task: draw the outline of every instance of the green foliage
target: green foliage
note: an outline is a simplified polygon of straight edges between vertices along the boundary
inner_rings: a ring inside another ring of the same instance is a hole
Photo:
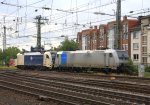
[[[60,46],[59,46],[57,50],[62,51],[73,51],[77,49],[78,48],[78,44],[73,40],[65,39],[66,40],[62,42]]]
[[[145,72],[150,72],[150,67],[148,66],[145,67]]]
[[[1,48],[0,51],[0,65],[2,65],[3,53]]]
[[[6,49],[4,54],[3,53],[1,49],[0,50],[0,64],[2,64],[3,57],[4,55],[5,54],[6,64],[9,64],[9,61],[11,58],[16,59],[17,55],[17,54],[21,52],[17,47],[9,47]]]
[[[144,77],[149,78],[150,78],[150,72],[145,72],[144,75]]]
[[[133,75],[137,75],[138,73],[138,67],[134,65],[131,59],[130,58],[127,64],[126,63],[128,74]]]

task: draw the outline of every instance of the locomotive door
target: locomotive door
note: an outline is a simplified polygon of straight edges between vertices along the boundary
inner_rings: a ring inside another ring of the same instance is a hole
[[[52,65],[51,61],[50,54],[44,54],[44,64],[46,67],[50,67],[50,69]]]
[[[108,67],[110,63],[109,58],[109,53],[104,53],[105,55],[105,60],[104,58],[105,62],[105,67]]]

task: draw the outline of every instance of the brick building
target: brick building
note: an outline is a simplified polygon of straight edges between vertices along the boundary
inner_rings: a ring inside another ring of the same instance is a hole
[[[145,64],[150,66],[150,15],[146,16],[140,16],[139,19],[129,19],[125,16],[124,16],[122,21],[121,22],[121,35],[120,39],[121,49],[128,51],[128,53],[134,64]],[[79,42],[79,47],[81,50],[85,50],[90,49],[90,50],[99,49],[110,48],[114,48],[115,44],[116,22],[114,21],[110,22],[108,22],[107,25],[101,25],[97,28],[98,27],[88,29],[81,32],[78,32],[77,39],[78,44]]]
[[[77,41],[79,45],[79,49],[82,50],[90,50],[105,49],[107,46],[107,33],[106,35],[107,30],[107,26],[105,25],[100,25],[99,27],[95,26],[94,27],[90,27],[90,29],[82,30],[82,32],[78,32],[77,37]]]
[[[97,29],[97,26],[93,26],[95,27],[91,29],[90,40],[90,48],[88,49],[93,50],[94,50],[98,49],[98,45],[99,33],[99,29]]]
[[[107,42],[107,47],[113,49],[115,48],[115,39],[116,35],[115,37],[116,33],[115,35],[116,31],[116,22],[114,21],[110,22],[108,22],[107,25],[107,35],[108,39],[107,40],[108,44]]]
[[[83,50],[87,50],[90,49],[91,44],[91,40],[89,39],[91,39],[92,29],[91,27],[90,29],[82,30],[82,32],[78,32],[77,39],[79,46],[79,48]]]
[[[82,32],[78,32],[77,35],[77,39],[78,47],[81,51],[82,47]]]
[[[131,35],[130,30],[134,28],[134,27],[138,27],[140,22],[138,21],[140,20],[134,19],[127,19],[126,15],[125,17],[124,15],[122,22],[122,29],[121,42],[120,40],[121,44],[121,48],[124,50],[128,51],[129,56],[131,56]]]
[[[97,39],[99,36],[99,28],[98,30],[97,26],[93,26],[95,27],[90,27],[90,29],[82,30],[82,32],[78,32],[77,37],[77,41],[79,45],[79,49],[82,50],[94,50],[98,49],[98,39]]]
[[[79,42],[79,48],[82,50],[93,50],[98,49],[113,48],[111,49],[115,48],[116,34],[116,21],[110,21],[112,22],[108,22],[107,25],[100,25],[97,29],[97,26],[95,26],[92,28],[81,31],[83,32],[78,32],[77,39],[78,44]],[[139,25],[139,20],[135,19],[128,19],[126,18],[128,17],[124,16],[122,21],[121,23],[122,27],[120,40],[121,48],[122,49],[127,50],[129,54],[130,57],[131,53],[131,35],[129,31],[131,29],[134,27],[140,26]]]
[[[107,48],[107,42],[108,44],[107,37],[107,25],[100,25],[99,28],[99,33],[97,41],[97,49],[103,49]]]

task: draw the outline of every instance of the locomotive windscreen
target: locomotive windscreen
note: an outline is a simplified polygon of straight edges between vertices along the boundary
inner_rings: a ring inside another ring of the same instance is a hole
[[[127,51],[116,51],[120,60],[128,60],[129,57]]]

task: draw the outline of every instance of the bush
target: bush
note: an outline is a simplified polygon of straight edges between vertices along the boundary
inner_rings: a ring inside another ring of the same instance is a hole
[[[148,67],[145,67],[145,72],[150,72],[150,67],[146,66]]]
[[[134,65],[131,59],[129,59],[128,63],[126,65],[127,68],[126,68],[128,72],[127,73],[131,75],[138,75],[138,67]]]

